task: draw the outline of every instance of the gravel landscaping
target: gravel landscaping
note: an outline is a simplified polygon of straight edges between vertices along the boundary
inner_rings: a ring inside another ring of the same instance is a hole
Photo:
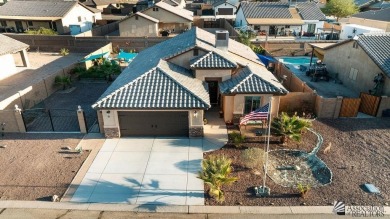
[[[300,197],[296,188],[286,187],[277,184],[267,176],[267,185],[271,190],[271,196],[266,198],[259,198],[254,195],[254,186],[262,186],[262,175],[257,175],[251,170],[245,167],[240,159],[240,155],[243,150],[253,147],[264,148],[264,137],[247,139],[242,148],[236,148],[230,144],[225,145],[222,149],[204,154],[205,159],[210,155],[224,155],[233,160],[233,176],[240,178],[237,182],[223,188],[225,192],[225,202],[221,205],[234,205],[259,206],[276,205],[283,206],[290,205],[294,206],[301,205],[331,205],[335,201],[342,201],[349,205],[383,205],[390,202],[390,190],[388,186],[390,179],[390,147],[388,143],[390,136],[390,119],[381,118],[379,119],[321,119],[313,122],[313,130],[322,135],[324,142],[317,155],[329,168],[333,174],[332,182],[328,185],[312,188],[304,199]],[[279,144],[276,137],[271,138],[270,150],[288,149],[299,150],[309,153],[316,147],[317,137],[313,132],[306,132],[301,143],[289,142],[285,145]],[[381,195],[370,194],[364,191],[360,186],[365,183],[372,183],[381,191]],[[219,205],[215,200],[209,197],[207,185],[205,188],[205,205]],[[324,149],[328,146],[329,142],[333,143],[328,153],[324,153]],[[230,132],[235,126],[230,126]]]
[[[0,200],[37,200],[50,201],[52,195],[58,195],[60,198],[65,192],[77,172],[89,154],[86,150],[81,154],[62,149],[65,147],[75,148],[82,138],[83,134],[25,134],[5,133],[4,140],[0,140],[0,145],[6,145],[6,148],[0,148]]]

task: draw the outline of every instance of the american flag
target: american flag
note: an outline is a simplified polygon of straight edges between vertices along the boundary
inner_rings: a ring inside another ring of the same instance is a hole
[[[248,121],[253,120],[268,119],[268,118],[270,103],[268,103],[262,107],[248,114],[240,121],[240,125],[245,125]]]

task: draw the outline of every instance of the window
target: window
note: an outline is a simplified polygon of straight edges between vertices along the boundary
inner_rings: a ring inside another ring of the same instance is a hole
[[[356,40],[353,44],[353,48],[358,49],[358,44]]]
[[[290,28],[290,25],[285,25],[285,28]]]
[[[28,26],[33,26],[33,22],[32,21],[28,21]]]
[[[149,33],[154,33],[154,29],[153,31],[154,27],[153,29],[154,25],[153,24],[149,24]]]
[[[194,49],[193,52],[193,56],[198,56],[199,54],[199,50],[198,49]]]
[[[135,33],[136,31],[136,25],[132,25],[131,28],[131,33]]]
[[[139,18],[139,16],[137,14],[135,17],[135,20],[138,20]]]
[[[82,20],[81,16],[78,16],[78,22],[81,22]]]
[[[257,96],[245,96],[245,103],[244,114],[247,114],[259,108],[260,108],[260,103],[261,97]]]
[[[356,81],[358,70],[353,68],[351,68],[349,76],[349,80],[350,79],[354,81]]]
[[[159,11],[159,8],[155,7],[154,6],[153,11]]]
[[[1,26],[5,26],[3,27],[7,26],[7,25],[6,21],[0,21]]]

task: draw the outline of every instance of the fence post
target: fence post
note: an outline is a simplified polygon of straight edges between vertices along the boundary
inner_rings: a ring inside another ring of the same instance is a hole
[[[336,102],[335,109],[334,113],[333,118],[338,118],[339,116],[342,104],[343,97],[341,96],[337,96]]]
[[[81,133],[87,133],[87,130],[84,116],[84,112],[82,108],[80,107],[82,106],[78,106],[77,114],[80,130]]]
[[[19,105],[15,105],[15,108],[14,113],[16,122],[20,133],[26,133],[26,129],[25,124],[23,120],[22,111],[18,106]]]

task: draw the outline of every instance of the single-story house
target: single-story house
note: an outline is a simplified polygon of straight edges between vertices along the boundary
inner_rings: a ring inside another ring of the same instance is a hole
[[[385,95],[390,96],[390,33],[384,33],[382,34],[365,34],[357,36],[353,39],[348,40],[323,48],[324,52],[323,62],[327,65],[327,70],[333,74],[338,74],[338,79],[342,81],[345,86],[357,92],[369,92],[377,96]]]
[[[355,24],[369,27],[374,28],[382,29],[386,32],[390,32],[390,8],[385,8],[387,9],[378,10],[374,10],[362,12],[351,16],[348,20],[347,23],[351,24]]]
[[[203,127],[204,111],[214,106],[223,111],[225,121],[230,122],[238,119],[244,115],[268,103],[269,97],[274,96],[272,110],[272,115],[277,115],[280,100],[279,96],[287,94],[287,90],[261,62],[257,56],[249,47],[230,39],[228,31],[218,31],[213,34],[199,28],[195,27],[190,30],[175,37],[141,51],[135,58],[102,95],[92,107],[97,110],[101,127],[107,137],[134,136],[183,136],[198,137],[203,136]]]
[[[21,56],[21,57],[24,67],[29,67],[29,60],[27,54],[27,50],[30,46],[26,44],[11,38],[2,34],[0,34],[0,59],[1,67],[0,76],[0,80],[10,76],[16,73],[17,71],[13,54],[19,52]]]
[[[161,31],[168,31],[171,33],[181,33],[187,30],[191,29],[193,18],[192,12],[181,8],[172,6],[164,2],[158,2],[153,6],[141,11],[134,14],[125,19],[121,20],[119,24],[119,30],[120,36],[141,37],[146,37],[144,36],[152,37],[159,36]]]
[[[101,12],[96,9],[88,7],[76,1],[10,1],[0,7],[0,25],[3,30],[13,30],[13,32],[24,32],[29,29],[38,29],[41,27],[53,29],[60,34],[65,34],[71,32],[75,33],[90,30],[97,19],[101,19]]]
[[[235,26],[238,27],[245,28],[250,27],[250,29],[266,34],[275,36],[278,35],[299,35],[300,32],[303,35],[312,36],[317,32],[318,28],[323,28],[324,22],[327,19],[315,2],[292,2],[288,3],[276,2],[241,2],[236,14]]]
[[[163,2],[175,7],[181,8],[185,8],[186,4],[185,0],[160,0]]]

